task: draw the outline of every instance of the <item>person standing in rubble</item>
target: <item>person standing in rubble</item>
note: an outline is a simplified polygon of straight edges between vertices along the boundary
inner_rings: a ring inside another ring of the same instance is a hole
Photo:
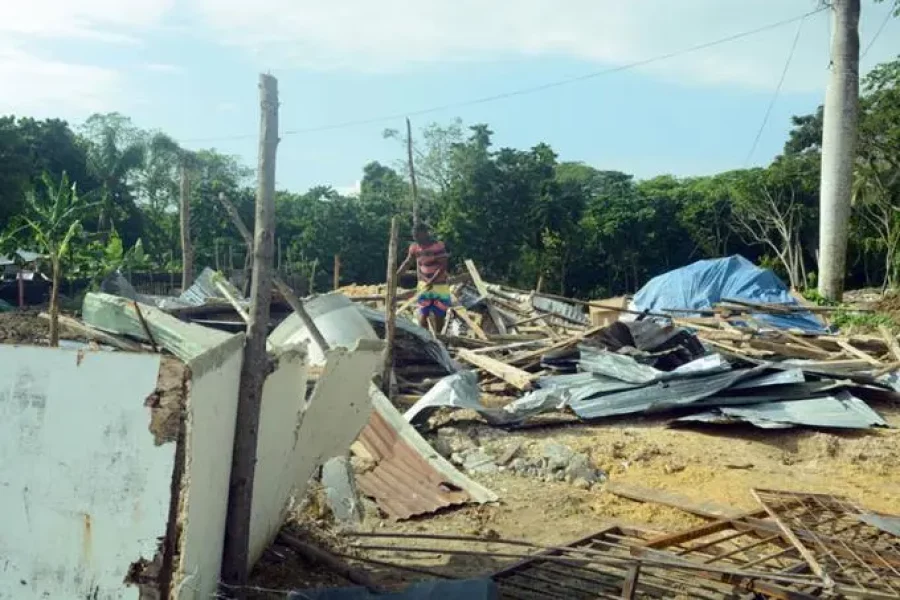
[[[430,318],[435,332],[440,332],[443,328],[446,314],[451,302],[450,291],[448,283],[448,263],[449,255],[443,242],[434,238],[428,226],[419,222],[414,228],[413,234],[415,241],[409,248],[406,258],[398,270],[398,276],[406,271],[414,259],[417,265],[418,293],[418,322],[421,327],[426,328]]]

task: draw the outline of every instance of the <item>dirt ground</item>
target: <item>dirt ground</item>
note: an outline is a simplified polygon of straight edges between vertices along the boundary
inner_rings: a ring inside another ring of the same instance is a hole
[[[642,418],[507,432],[473,422],[453,424],[484,447],[496,451],[519,444],[521,453],[534,453],[549,441],[589,455],[595,465],[607,473],[610,481],[675,493],[690,500],[737,511],[758,508],[749,490],[759,488],[818,492],[842,495],[872,510],[900,514],[900,428],[900,405],[871,403],[892,428],[858,432],[819,432],[803,429],[767,431],[741,425],[687,429],[666,427],[666,420]],[[525,540],[544,545],[566,544],[616,522],[660,532],[674,531],[702,524],[705,520],[674,508],[624,499],[604,490],[605,483],[583,490],[571,484],[520,476],[504,471],[489,475],[469,474],[472,478],[497,493],[501,499],[496,505],[470,506],[399,522],[384,518],[369,501],[362,532],[471,535],[489,539]],[[501,544],[341,536],[316,505],[297,518],[304,529],[317,528],[320,541],[345,553],[428,570],[451,577],[480,576],[497,570],[515,559],[451,554],[451,550],[521,553],[523,549]],[[298,580],[302,574],[295,557],[288,563],[270,559],[255,581],[270,581],[275,573],[281,588],[302,584],[335,585],[328,581]],[[361,563],[357,565],[372,572],[377,581],[389,584],[428,578]],[[443,553],[423,554],[406,551],[400,548],[439,548]],[[363,549],[364,544],[391,547],[390,551]]]
[[[11,312],[0,313],[0,343],[17,344],[48,345],[49,325],[48,321],[39,317],[39,311],[20,310]],[[84,338],[60,326],[60,338],[69,340],[86,341]]]

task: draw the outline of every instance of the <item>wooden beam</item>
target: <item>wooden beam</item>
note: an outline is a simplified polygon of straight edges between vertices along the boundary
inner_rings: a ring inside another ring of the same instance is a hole
[[[514,387],[522,391],[526,391],[532,388],[534,381],[537,376],[502,362],[496,359],[476,353],[467,349],[460,349],[458,352],[459,357],[469,363],[481,368],[505,381]]]
[[[696,502],[682,495],[664,490],[656,489],[625,483],[613,481],[609,481],[604,485],[603,490],[621,497],[640,502],[653,503],[678,509],[688,513],[711,519],[719,519],[736,518],[744,514],[728,507],[709,502]]]
[[[117,336],[101,331],[65,315],[59,315],[58,321],[61,326],[90,339],[96,342],[100,343],[126,351],[135,352],[141,352],[145,350],[140,344],[122,337]],[[48,321],[50,317],[48,313],[42,312],[39,317]]]
[[[391,375],[393,368],[393,351],[396,323],[396,315],[394,310],[397,284],[397,250],[399,234],[399,222],[395,215],[392,219],[389,240],[385,297],[385,346],[383,356],[382,390],[389,399],[391,395]]]
[[[473,318],[469,314],[466,308],[458,304],[458,302],[454,297],[454,304],[453,311],[471,330],[478,339],[484,340],[488,340],[488,337],[479,324],[475,322]]]
[[[276,273],[273,278],[274,284],[278,291],[292,309],[296,313],[314,341],[323,353],[329,349],[329,345],[310,316],[301,302],[289,287],[283,281]],[[253,239],[249,231],[243,222],[235,206],[226,198],[224,194],[220,193],[219,200],[231,217],[233,222],[247,245],[248,251],[248,257],[252,257]]]
[[[248,577],[250,530],[262,393],[269,366],[269,359],[266,349],[273,281],[275,210],[274,204],[276,155],[278,140],[278,104],[277,79],[264,73],[260,78],[261,125],[260,130],[258,183],[256,203],[253,273],[251,292],[251,304],[241,372],[223,555],[222,578],[232,588],[245,586]]]
[[[496,309],[491,303],[490,297],[490,293],[477,268],[471,259],[466,259],[464,263],[481,298],[484,301],[491,319],[495,322],[498,332],[505,335],[508,331],[505,323],[502,317]]]
[[[900,344],[899,344],[896,336],[884,325],[880,325],[878,329],[888,349],[892,355],[895,361],[900,361]]]
[[[852,355],[857,357],[865,361],[874,366],[880,367],[884,365],[882,362],[844,340],[837,340],[838,345]]]

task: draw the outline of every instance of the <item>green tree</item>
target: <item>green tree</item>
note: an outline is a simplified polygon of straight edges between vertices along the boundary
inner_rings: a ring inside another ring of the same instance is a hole
[[[139,220],[140,214],[135,203],[132,178],[144,165],[147,148],[145,137],[141,131],[132,125],[130,119],[117,113],[104,115],[96,114],[88,118],[82,129],[87,145],[87,162],[89,171],[98,183],[98,188],[90,194],[97,205],[97,232],[107,236],[113,228],[122,229],[122,222],[128,222],[126,229],[133,229],[135,220]]]

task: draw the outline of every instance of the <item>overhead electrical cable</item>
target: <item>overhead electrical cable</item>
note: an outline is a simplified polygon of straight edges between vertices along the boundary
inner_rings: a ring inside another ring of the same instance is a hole
[[[587,73],[583,75],[554,81],[543,84],[482,97],[415,110],[374,117],[303,128],[289,129],[282,132],[282,136],[321,132],[393,121],[405,118],[487,103],[535,93],[637,68],[734,41],[761,33],[796,22],[801,22],[810,16],[823,11],[828,7],[821,7],[798,16],[693,46],[621,65]],[[256,138],[257,134],[240,135],[182,140],[182,143],[200,143],[218,141],[230,141]]]

